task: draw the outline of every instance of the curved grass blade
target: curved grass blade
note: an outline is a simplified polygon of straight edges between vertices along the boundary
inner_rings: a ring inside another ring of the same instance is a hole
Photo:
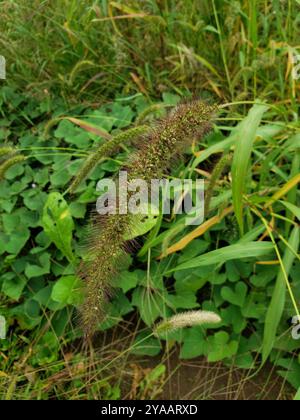
[[[263,353],[263,364],[265,363],[269,356],[273,347],[276,337],[276,333],[281,319],[285,304],[286,296],[286,290],[289,273],[292,267],[295,257],[294,253],[287,247],[283,258],[281,267],[277,277],[275,288],[272,297],[271,302],[266,315],[264,333],[262,355]],[[299,240],[300,236],[299,227],[295,227],[292,232],[289,243],[292,249],[297,253],[299,246]]]
[[[233,203],[237,220],[242,237],[244,233],[243,206],[243,195],[245,191],[249,165],[254,141],[260,123],[263,115],[267,111],[268,107],[260,103],[256,103],[250,110],[247,117],[237,126],[235,133],[238,137],[238,141],[236,143],[232,166],[232,183]]]
[[[247,243],[235,244],[212,251],[192,259],[178,266],[172,270],[170,272],[199,267],[207,266],[225,262],[231,260],[237,260],[245,258],[258,258],[267,255],[273,251],[275,246],[270,242],[249,242]]]

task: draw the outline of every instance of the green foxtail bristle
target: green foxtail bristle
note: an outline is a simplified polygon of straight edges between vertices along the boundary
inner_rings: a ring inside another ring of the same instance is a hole
[[[4,147],[0,147],[0,157],[1,157],[7,154],[11,154],[11,153],[15,152],[15,149],[9,146],[2,146]]]
[[[150,128],[144,124],[143,126],[134,127],[118,134],[101,146],[87,158],[82,167],[72,182],[68,190],[72,195],[79,186],[100,161],[102,159],[109,156],[117,150],[121,144],[123,144],[133,140],[146,132]]]
[[[182,328],[189,327],[206,324],[217,324],[221,322],[221,318],[215,313],[210,311],[194,310],[176,314],[171,317],[160,322],[154,326],[153,331],[155,336],[159,336],[160,334],[169,333],[177,330]]]
[[[5,174],[10,167],[25,160],[26,158],[25,156],[21,155],[17,155],[9,158],[0,165],[0,180],[2,180],[4,178]]]

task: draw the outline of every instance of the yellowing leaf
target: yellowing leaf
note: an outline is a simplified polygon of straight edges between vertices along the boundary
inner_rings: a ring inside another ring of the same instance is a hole
[[[265,204],[265,208],[267,208],[271,206],[274,202],[280,199],[284,196],[300,182],[300,173],[299,173],[291,179],[273,195],[271,199]]]
[[[63,219],[69,216],[70,214],[69,209],[66,210],[61,214],[59,218],[62,220]]]
[[[107,133],[104,129],[98,127],[92,124],[76,118],[70,117],[66,117],[66,119],[80,127],[89,132],[104,138],[108,140],[109,140],[113,137],[111,135]]]
[[[187,246],[191,241],[200,236],[201,236],[209,229],[213,226],[219,223],[225,216],[229,214],[233,211],[233,207],[228,207],[220,214],[222,215],[217,215],[208,220],[204,223],[188,234],[175,244],[168,248],[167,249],[164,253],[159,256],[159,259],[163,258],[173,253],[181,250]]]

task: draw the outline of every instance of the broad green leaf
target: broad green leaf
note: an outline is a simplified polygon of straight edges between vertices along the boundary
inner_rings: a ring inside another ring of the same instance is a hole
[[[265,321],[263,344],[263,363],[265,363],[273,348],[276,337],[276,333],[284,310],[287,286],[285,276],[288,277],[294,261],[295,257],[294,253],[287,247],[283,259],[283,265],[285,273],[283,271],[281,267],[277,277],[276,284],[273,293],[270,305],[268,309]],[[299,235],[300,237],[299,227],[295,227],[290,237],[289,243],[292,249],[297,253],[299,246]]]
[[[71,215],[75,218],[84,218],[84,216],[86,212],[86,205],[80,203],[74,202],[72,203],[70,203],[69,207]]]
[[[226,286],[221,289],[221,295],[225,301],[237,306],[242,307],[244,306],[245,299],[247,294],[247,288],[246,284],[242,282],[238,282],[235,286],[233,291],[232,288]]]
[[[173,106],[177,105],[180,101],[180,96],[172,93],[166,92],[165,91],[162,95],[164,103],[168,105],[172,105]]]
[[[193,268],[207,266],[225,262],[230,260],[246,258],[256,258],[261,257],[270,253],[274,250],[273,244],[269,242],[248,242],[250,243],[237,244],[218,249],[202,255],[177,266],[177,267],[169,272]]]
[[[50,272],[50,254],[46,253],[41,254],[37,259],[38,264],[33,264],[27,263],[25,269],[25,274],[29,279],[32,278],[41,276]]]
[[[274,266],[257,266],[256,269],[255,274],[252,274],[250,277],[251,284],[257,288],[261,288],[265,289],[269,283],[275,279],[276,275],[276,270],[274,273]]]
[[[11,180],[17,177],[18,176],[22,175],[24,172],[24,165],[23,163],[19,163],[14,165],[7,170],[5,174],[5,178]]]
[[[139,236],[141,236],[145,234],[151,230],[155,226],[158,221],[158,214],[155,214],[153,210],[152,215],[151,212],[148,214],[140,214],[132,215],[132,220],[129,233],[125,236],[124,240],[131,240]]]
[[[74,262],[75,258],[72,251],[71,240],[72,242],[72,232],[74,228],[74,223],[67,204],[62,195],[57,192],[52,192],[49,196],[45,204],[42,217],[42,225],[45,232],[69,261]]]
[[[68,143],[76,145],[79,148],[89,148],[91,143],[90,144],[89,134],[84,131],[78,128],[73,126],[73,125],[70,121],[66,120],[61,120],[57,128],[54,133],[55,138],[62,138]]]
[[[199,307],[199,303],[197,302],[197,298],[194,292],[189,290],[181,290],[181,292],[175,295],[171,294],[168,298],[168,300],[169,306],[173,307],[177,309],[192,309],[198,307]]]
[[[239,345],[238,352],[235,356],[235,362],[234,362],[236,366],[242,369],[252,369],[255,367],[255,363],[254,359],[252,355],[252,350],[253,346],[252,346],[250,341],[251,339],[241,336],[239,340]],[[234,324],[234,319],[233,322]]]
[[[231,305],[226,308],[221,310],[221,315],[222,323],[223,321],[226,326],[232,326],[234,333],[239,334],[246,328],[247,323],[246,319],[242,316],[241,311],[238,307]]]
[[[230,337],[229,334],[223,331],[221,331],[216,333],[213,337],[208,337],[209,345],[210,349],[208,355],[208,362],[215,362],[220,361],[226,358],[231,358],[237,353],[238,347],[238,341],[230,341]]]
[[[235,130],[235,133],[238,137],[236,144],[232,166],[232,184],[233,202],[236,216],[242,236],[244,232],[243,209],[243,195],[246,189],[246,185],[248,172],[252,149],[257,131],[263,115],[267,111],[268,107],[262,104],[255,104],[249,112],[247,117],[241,122]]]
[[[120,287],[123,291],[125,293],[134,288],[135,288],[138,282],[138,275],[136,271],[131,272],[125,271],[123,271],[118,275],[116,279],[115,284],[116,287]]]
[[[21,328],[25,330],[27,329],[30,330],[37,326],[41,321],[40,311],[40,307],[38,303],[32,299],[27,299],[23,304],[13,307],[10,311],[10,315],[16,318]]]
[[[247,297],[244,305],[241,309],[242,314],[244,318],[263,319],[265,318],[266,310],[265,293],[260,293],[260,294],[253,292],[251,292]]]
[[[1,277],[3,278],[2,291],[4,294],[12,299],[17,300],[19,299],[25,286],[27,282],[26,278],[25,277],[20,275],[18,277],[15,273],[10,272],[5,274]]]
[[[9,233],[8,239],[5,245],[5,249],[8,253],[16,255],[19,253],[26,243],[30,237],[30,231],[26,228],[24,226],[20,225],[21,226],[16,226],[16,227],[15,231],[10,234]]]
[[[176,281],[174,286],[177,294],[179,295],[188,291],[191,291],[195,293],[203,287],[211,278],[211,271],[208,266],[208,268],[201,270],[201,273],[197,272],[198,270],[193,269],[185,271],[179,271],[174,274],[174,277]],[[206,271],[210,271],[206,274],[205,273]]]
[[[115,119],[114,124],[118,129],[124,128],[130,125],[132,121],[134,116],[134,112],[132,111],[131,107],[127,105],[125,106],[122,105],[117,102],[115,102],[112,107],[111,109],[111,113]]]
[[[55,301],[64,304],[70,304],[77,305],[82,302],[83,295],[82,291],[83,283],[78,277],[70,275],[71,276],[65,276],[60,278],[55,284],[52,289],[51,298]]]
[[[203,330],[199,327],[195,327],[186,329],[182,332],[183,336],[183,344],[180,351],[180,359],[189,359],[200,356],[203,356],[207,354],[207,350],[208,345]]]
[[[131,312],[133,309],[131,303],[126,296],[120,289],[115,294],[114,298],[109,304],[105,306],[105,310],[107,315],[104,321],[99,325],[99,329],[103,331],[108,329],[117,324],[122,320],[124,316]]]

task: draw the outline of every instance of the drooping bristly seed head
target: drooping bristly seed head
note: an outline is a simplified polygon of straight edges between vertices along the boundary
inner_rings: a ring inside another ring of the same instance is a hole
[[[132,178],[137,178],[142,176],[145,180],[162,177],[173,165],[175,159],[182,154],[194,139],[200,138],[208,132],[211,127],[212,114],[216,111],[216,106],[210,106],[200,101],[193,101],[191,102],[179,105],[153,128],[140,144],[140,149],[129,167],[129,171]]]
[[[2,180],[4,178],[5,174],[10,167],[18,163],[19,163],[23,162],[26,158],[25,156],[21,155],[17,155],[10,157],[0,165],[0,180]]]
[[[157,335],[164,333],[171,332],[181,328],[194,326],[206,324],[216,324],[221,322],[221,318],[216,314],[214,312],[197,310],[199,311],[190,311],[177,314],[172,317],[168,319],[164,320],[154,327],[154,334]]]
[[[94,169],[97,164],[101,162],[101,159],[106,158],[110,156],[118,150],[122,144],[125,144],[140,136],[148,130],[148,126],[142,125],[143,126],[134,127],[118,134],[92,152],[90,154],[74,178],[71,184],[68,189],[69,193],[73,194],[79,186],[93,169]]]
[[[128,175],[128,181],[135,179],[143,179],[150,183],[152,179],[159,179],[171,169],[175,159],[182,154],[194,139],[199,139],[208,132],[211,125],[212,114],[216,111],[216,107],[208,105],[200,101],[191,101],[191,102],[179,105],[165,118],[161,121],[145,136],[141,136],[137,142],[140,147],[135,156],[129,163],[126,168]],[[116,284],[116,279],[120,265],[120,261],[126,254],[126,236],[135,222],[135,215],[119,214],[117,207],[117,214],[107,216],[103,222],[99,222],[100,228],[93,229],[95,233],[90,236],[89,241],[91,249],[89,261],[81,264],[79,275],[86,281],[85,300],[81,310],[82,325],[86,336],[90,336],[95,332],[97,325],[103,318],[107,297],[111,295],[112,283]],[[177,324],[181,322],[179,318]]]
[[[4,155],[13,153],[15,150],[15,149],[9,146],[4,146],[0,147],[0,157]]]

